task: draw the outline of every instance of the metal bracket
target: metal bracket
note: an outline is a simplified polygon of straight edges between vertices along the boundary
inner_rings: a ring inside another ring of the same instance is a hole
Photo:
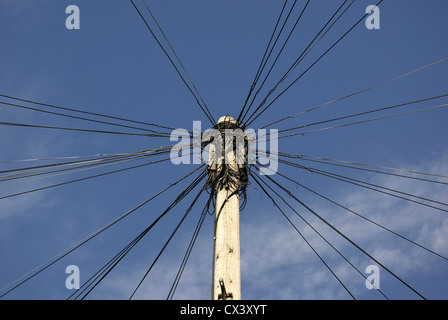
[[[227,293],[225,287],[223,279],[221,279],[223,278],[219,279],[219,284],[221,289],[221,293],[218,296],[218,300],[233,300],[233,294],[231,293]]]

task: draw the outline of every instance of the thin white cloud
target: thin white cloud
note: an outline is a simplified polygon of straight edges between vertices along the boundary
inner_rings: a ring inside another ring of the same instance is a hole
[[[284,225],[264,221],[250,226],[242,236],[247,245],[244,265],[247,271],[245,280],[250,289],[250,297],[260,297],[255,292],[264,292],[268,297],[280,299],[333,299],[350,298],[342,287],[302,241],[302,245],[298,244],[302,239],[290,226]],[[331,196],[333,200],[438,253],[448,257],[448,248],[446,240],[448,218],[445,213],[397,198],[354,186],[349,186],[342,189],[338,194]],[[446,262],[430,253],[320,198],[316,198],[307,204],[385,266],[403,278],[417,275],[429,278],[434,272],[434,265]],[[297,225],[316,250],[350,289],[357,293],[366,293],[365,279],[307,228],[304,233],[301,219]],[[370,182],[440,201],[448,198],[446,187],[437,184],[421,182],[390,176],[374,175]],[[368,265],[376,263],[359,253],[353,246],[334,233],[326,232],[330,229],[320,223],[314,226],[363,273]],[[448,172],[448,164],[446,156],[419,166],[402,165],[403,167],[425,172],[444,173]],[[303,208],[295,204],[298,212],[303,212]],[[314,223],[315,219],[308,219]]]
[[[302,239],[275,208],[262,207],[262,212],[248,208],[241,220],[242,299],[350,299],[349,295]],[[404,280],[421,277],[433,282],[447,269],[446,261],[375,226],[366,221],[319,198],[306,202],[361,247]],[[448,247],[445,240],[448,229],[448,217],[442,212],[367,190],[348,186],[336,194],[332,199],[385,226],[447,257]],[[173,299],[211,299],[211,263],[212,251],[209,233],[199,237]],[[333,271],[355,296],[379,299],[383,297],[365,287],[365,279],[326,244],[309,228],[291,214],[297,226]],[[173,281],[184,253],[181,247],[173,247],[156,265],[136,295],[134,299],[165,299]],[[109,276],[98,290],[98,296],[114,299],[127,299],[149,266],[141,262],[136,265],[130,264]],[[437,184],[416,182],[417,187],[407,179],[376,175],[370,182],[403,190],[434,199],[447,199],[447,192]],[[342,253],[367,277],[366,266],[376,264],[339,236],[329,232],[327,227],[314,223],[318,220],[303,215]],[[414,168],[430,172],[448,172],[448,165],[443,157],[430,166]],[[381,287],[387,296],[387,289],[394,289],[399,283],[386,274],[385,270],[380,268],[382,279]],[[295,205],[299,212],[304,212],[300,207]],[[424,295],[427,288],[421,288]]]

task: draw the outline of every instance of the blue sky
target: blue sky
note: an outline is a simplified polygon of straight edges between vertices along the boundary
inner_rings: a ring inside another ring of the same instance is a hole
[[[93,112],[191,130],[195,120],[202,121],[204,130],[209,123],[130,3],[124,0],[40,0],[0,0],[0,94]],[[59,187],[0,200],[0,288],[5,286],[135,206],[194,169],[197,165],[176,165],[166,162]],[[377,84],[448,57],[445,15],[448,5],[445,1],[384,0],[380,7],[380,30],[368,30],[363,21],[250,126],[255,129],[273,121]],[[215,118],[228,114],[237,116],[242,107],[283,3],[279,1],[157,1],[148,3]],[[351,298],[252,180],[248,193],[248,204],[241,216],[242,298],[247,299],[346,299]],[[279,151],[447,175],[448,165],[446,107],[361,124],[290,137],[279,140]],[[273,177],[430,300],[448,298],[448,262],[360,219],[278,176]],[[278,171],[442,255],[448,256],[448,221],[446,213],[281,164]],[[6,296],[13,299],[64,299],[72,293],[65,288],[65,266],[78,265],[83,282],[155,219],[186,186],[184,181]],[[170,144],[167,138],[145,137],[0,126],[1,161],[22,159],[136,152]],[[406,102],[445,94],[448,81],[448,62],[443,62],[369,91],[274,125],[273,129],[283,129]],[[90,295],[94,299],[127,299],[193,199],[193,193],[152,230]],[[162,256],[136,295],[136,299],[165,299],[205,201],[203,197]],[[175,295],[175,299],[210,299],[213,220],[208,215]],[[312,0],[263,89],[270,89],[343,1]],[[442,202],[448,198],[446,185],[419,181],[305,161],[296,162]],[[365,289],[365,280],[341,259],[289,210],[285,210],[358,299],[383,299],[377,291]],[[117,128],[0,105],[0,121],[54,126],[112,130]],[[361,17],[372,1],[356,0],[344,16],[313,50],[287,81],[296,78]],[[286,198],[362,271],[373,262],[331,231],[291,199]],[[0,186],[1,196],[54,184],[128,166],[123,164],[95,170]],[[392,299],[414,299],[419,298],[380,267],[381,289]],[[342,121],[337,124],[444,104],[448,99],[444,98]],[[80,30],[67,30],[65,8],[72,4],[80,6]],[[0,162],[1,170],[11,169],[10,164]],[[297,1],[299,9],[306,1]]]

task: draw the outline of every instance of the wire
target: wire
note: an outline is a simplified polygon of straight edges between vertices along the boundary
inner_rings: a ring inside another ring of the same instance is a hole
[[[26,171],[24,172],[0,176],[0,182],[10,180],[23,178],[32,176],[48,174],[55,172],[60,172],[73,169],[74,168],[76,169],[94,166],[100,163],[97,167],[102,167],[102,164],[127,162],[127,160],[134,160],[145,159],[150,157],[163,155],[171,152],[168,150],[173,146],[167,145],[169,146],[163,146],[155,149],[147,150],[131,153],[108,155],[98,158],[76,161],[72,161],[35,166],[10,169],[8,170],[0,171],[0,173],[8,173],[20,171]],[[65,167],[70,166],[72,167],[68,168],[52,170],[49,168],[58,167]],[[78,156],[73,158],[79,158]]]
[[[204,208],[197,224],[195,230],[191,239],[188,247],[172,285],[167,297],[167,300],[171,300],[174,295],[181,278],[191,253],[200,231],[210,206],[211,202],[213,202],[213,195],[209,195],[209,198]]]
[[[145,229],[129,244],[117,255],[113,259],[109,261],[110,266],[102,272],[104,274],[94,283],[90,283],[91,287],[87,293],[81,299],[85,299],[96,286],[102,281],[133,248],[160,220],[173,208],[184,198],[188,195],[191,190],[206,176],[206,171],[204,171],[180,194],[178,196],[158,218],[153,221],[153,223]],[[114,260],[113,264],[110,263]]]
[[[278,98],[282,95],[292,86],[315,65],[329,52],[343,39],[362,21],[366,18],[365,17],[370,13],[367,13],[360,19],[345,33],[329,48],[312,64],[298,77],[285,89],[270,103],[257,115],[249,122],[248,121],[250,118],[246,121],[245,126],[249,125],[254,121],[270,107]],[[380,0],[376,5],[377,7],[384,0]],[[252,115],[254,115],[260,107],[259,106]]]
[[[111,174],[125,171],[157,163],[169,160],[171,159],[169,158],[165,159],[159,160],[158,161],[150,162],[133,166],[116,170],[104,173],[94,175],[77,179],[56,184],[48,186],[42,187],[37,188],[29,190],[0,197],[0,200],[22,195],[38,191],[40,191],[52,188],[69,184],[82,181],[107,175]]]
[[[288,0],[285,0],[283,6],[272,33],[267,46],[265,50],[264,54],[260,63],[254,79],[251,86],[248,94],[245,101],[242,109],[237,119],[238,124],[239,123],[249,99],[258,81],[259,77],[260,77],[266,63],[265,64],[265,59],[270,47],[272,41],[276,31],[279,24]]]
[[[309,158],[299,155],[290,155],[280,154],[283,156],[290,158],[297,158],[305,161],[309,161],[319,163],[327,164],[341,167],[359,170],[364,171],[389,175],[405,178],[418,180],[421,181],[430,182],[439,184],[448,185],[448,183],[446,182],[439,181],[435,180],[431,180],[422,178],[393,173],[375,170],[363,168],[356,167],[342,164],[335,163]]]
[[[189,91],[193,96],[195,98],[196,102],[206,116],[213,125],[217,125],[206,105],[205,106],[205,110],[204,108],[201,104],[198,97],[196,95],[188,84],[175,64],[173,60],[158,39],[151,28],[141,12],[135,4],[133,0],[130,0],[130,1],[143,21],[147,28],[150,32],[153,37],[156,41],[159,46],[167,57],[172,65],[175,69],[177,73],[180,77],[182,81],[186,86]],[[149,11],[149,7],[145,7],[148,9]]]
[[[84,299],[104,278],[130,251],[163,216],[165,214],[172,209],[176,204],[172,205],[161,215],[147,228],[141,233],[110,260],[101,268],[93,275],[89,279],[89,280],[82,285],[80,289],[83,288],[81,292],[75,292],[67,299],[69,299],[76,293],[78,293],[77,297],[74,299],[79,298],[90,286],[90,290],[81,298]],[[190,185],[187,189],[192,185]]]
[[[358,121],[355,122],[338,125],[322,128],[313,130],[305,131],[293,134],[286,135],[279,137],[279,139],[288,137],[296,135],[302,135],[314,132],[322,131],[337,128],[353,125],[358,124],[365,123],[373,121],[380,120],[393,117],[424,111],[443,108],[448,106],[448,104],[444,104],[440,105],[429,107],[414,110],[385,116],[370,119]]]
[[[127,159],[121,160],[113,160],[105,161],[100,164],[90,164],[79,166],[72,168],[66,168],[54,170],[45,171],[40,173],[33,173],[23,174],[17,177],[2,178],[0,181],[1,182],[21,179],[34,176],[41,176],[36,178],[7,183],[8,184],[0,184],[0,187],[21,183],[39,180],[46,178],[50,178],[63,175],[101,168],[108,166],[120,164],[145,159],[145,156],[138,156],[136,157],[131,157]],[[50,174],[54,172],[56,174]]]
[[[344,176],[326,171],[319,169],[308,167],[301,166],[289,161],[278,159],[279,163],[283,163],[294,167],[298,167],[302,169],[306,169],[307,171],[315,173],[355,185],[371,190],[396,197],[405,200],[415,203],[438,210],[444,212],[448,212],[448,210],[437,207],[418,201],[407,198],[388,192],[376,189],[377,188],[390,191],[401,194],[420,199],[430,202],[437,203],[444,205],[447,204],[432,200],[424,197],[418,196],[412,194],[389,188],[370,183],[356,179]]]
[[[384,166],[375,165],[362,163],[343,160],[337,160],[324,157],[313,156],[301,154],[292,154],[281,152],[276,152],[270,151],[270,154],[273,155],[281,156],[289,158],[297,158],[305,160],[309,160],[307,158],[320,160],[324,160],[329,161],[355,165],[360,166],[376,168],[404,172],[421,175],[425,175],[430,176],[442,178],[448,178],[448,176],[439,174],[425,172],[406,169],[402,169]],[[258,152],[267,153],[267,150],[258,149]],[[433,181],[437,183],[440,181]],[[306,167],[303,168],[306,169]],[[408,177],[410,176],[405,176]]]
[[[295,214],[299,217],[317,234],[336,252],[353,268],[366,280],[368,280],[368,278],[355,266],[336,248],[320,233],[305,219],[304,219],[302,215],[298,214],[300,213],[295,209],[290,204],[262,179],[260,179],[263,183],[281,199]],[[378,288],[373,284],[372,284],[374,288],[380,292],[382,296],[388,300],[390,299]],[[257,168],[256,166],[253,167]],[[286,176],[281,175],[284,177]]]
[[[159,30],[163,36],[181,67],[184,71],[192,86],[194,90],[200,99],[209,115],[213,120],[213,117],[211,113],[203,99],[194,83],[191,78],[183,64],[178,56],[170,42],[167,38],[161,27],[152,12],[147,4],[147,0],[143,0],[143,2],[147,10],[156,24]],[[216,124],[214,121],[212,123]]]
[[[15,104],[0,101],[0,105],[1,104],[14,107],[19,108],[36,111],[45,113],[55,115],[77,119],[97,123],[110,125],[133,129],[142,131],[151,132],[156,134],[169,135],[169,133],[163,132],[159,132],[152,130],[139,127],[132,126],[120,124],[104,121],[86,118],[85,117],[75,116],[67,114],[56,112],[49,111],[31,107]]]
[[[130,300],[132,299],[153,267],[160,257],[182,224],[185,220],[188,215],[199,198],[204,190],[202,187],[196,196],[193,201],[187,209],[184,215],[179,222],[160,251],[144,275],[131,295],[129,299]],[[201,181],[199,179],[198,183]],[[205,178],[205,175],[202,177]]]
[[[0,171],[0,174],[15,172],[20,171],[25,171],[25,173],[21,173],[11,174],[4,176],[0,177],[0,180],[7,180],[12,177],[16,177],[22,174],[31,174],[44,172],[53,172],[51,171],[45,171],[46,169],[56,167],[62,167],[71,166],[71,167],[82,164],[88,164],[94,165],[98,163],[112,161],[117,161],[134,157],[138,156],[142,156],[147,157],[144,153],[140,152],[135,153],[131,153],[122,155],[113,156],[109,156],[91,159],[76,161],[72,161],[57,163],[36,166],[16,168],[7,170]],[[152,154],[155,155],[164,154],[162,153]],[[162,152],[167,152],[166,150]]]
[[[274,67],[279,58],[283,51],[291,36],[302,17],[307,7],[310,2],[310,0],[308,0],[305,5],[295,23],[287,37],[283,45],[279,51],[275,59],[267,73],[262,83],[253,97],[253,98],[248,108],[243,117],[243,119],[245,118],[255,99],[258,94],[263,87]],[[295,1],[291,9],[290,14],[296,3],[296,1]],[[287,18],[288,19],[289,17],[289,13]]]
[[[306,238],[297,228],[278,205],[277,204],[270,194],[266,191],[260,183],[255,177],[251,171],[250,174],[254,180],[260,187],[263,191],[272,201],[277,208],[283,215],[299,234],[307,244],[313,251],[321,261],[343,287],[354,300],[356,300],[354,296],[353,295],[339,278],[325,261],[317,252]]]
[[[143,206],[165,192],[202,168],[203,168],[204,164],[188,174],[174,182],[168,185],[168,186],[149,198],[144,201],[132,209],[90,234],[68,248],[59,253],[53,257],[49,259],[40,265],[34,268],[11,283],[0,289],[0,292],[13,285],[21,280],[22,281],[6,292],[0,296],[0,298],[4,297],[7,294],[32,278],[52,265],[87,242],[103,232]]]
[[[53,129],[73,131],[88,132],[108,134],[125,135],[137,136],[154,137],[169,137],[169,135],[163,134],[147,134],[137,133],[121,132],[113,131],[95,130],[91,129],[71,128],[64,127],[48,126],[38,125],[18,123],[6,122],[0,122],[0,125],[10,126],[23,127],[38,128]]]
[[[305,125],[279,130],[279,132],[285,132],[303,128],[315,125],[320,124],[331,122],[358,116],[376,112],[392,109],[413,104],[419,103],[432,100],[441,98],[446,97],[448,96],[448,94],[442,94],[444,95],[440,95],[422,99],[407,102],[386,107],[383,107],[370,110],[349,115],[339,117],[331,119],[320,121]]]
[[[304,155],[300,155],[301,157],[308,158],[312,158],[336,162],[345,163],[362,166],[378,168],[392,170],[405,172],[423,175],[433,176],[443,178],[448,178],[448,176],[444,175],[429,173],[419,171],[415,171],[407,169],[400,169],[382,166],[367,164],[360,163],[358,162],[354,162],[342,160],[337,160],[326,158],[321,157]]]
[[[78,294],[78,290],[71,295],[70,295],[67,300],[71,299],[77,292],[77,296],[75,299],[80,297],[89,287],[93,286],[88,293],[84,295],[83,300],[87,296],[90,291],[97,285],[98,285],[102,278],[98,281],[99,277],[103,274],[103,278],[107,275],[106,272],[109,273],[115,266],[132,248],[141,238],[138,237],[142,236],[143,232],[137,237],[110,260],[101,268],[86,281],[79,289],[83,288]],[[170,187],[176,184],[194,173],[203,167],[203,165],[188,174],[183,178],[170,186]],[[157,220],[152,224],[155,225],[158,220]]]
[[[305,110],[300,112],[293,115],[287,116],[278,120],[274,121],[263,126],[260,128],[262,129],[267,127],[285,120],[290,119],[303,114],[323,107],[331,104],[348,98],[365,92],[380,87],[393,81],[397,80],[425,69],[438,64],[447,60],[448,60],[448,57],[441,60],[432,63],[414,70],[393,78],[388,80],[358,91],[354,92],[333,100],[329,101],[325,103]]]
[[[289,191],[271,177],[270,176],[266,176],[269,180],[276,184],[277,186],[283,190],[303,207],[323,222],[342,237],[372,260],[407,287],[422,299],[426,300],[426,298],[398,276],[367,252],[336,228],[321,216],[295,196]]]
[[[428,248],[388,228],[375,221],[364,216],[353,210],[348,208],[325,196],[307,187],[295,180],[287,176],[277,172],[278,175],[308,191],[330,202],[339,207],[344,209],[349,212],[389,232],[423,249],[443,259],[448,261],[448,258],[436,252],[435,252]]]
[[[267,140],[261,140],[257,142],[261,142],[285,138],[300,135],[305,135],[305,134],[328,130],[353,125],[370,122],[373,121],[385,119],[413,113],[430,110],[443,108],[448,106],[448,104],[443,104],[441,105],[440,105],[429,107],[414,110],[395,114],[380,117],[369,119],[338,125],[317,129],[306,131],[299,132],[281,136],[274,138],[270,138]],[[269,132],[265,135],[270,134]]]
[[[103,114],[91,112],[70,108],[62,107],[50,104],[43,103],[25,99],[14,97],[9,95],[1,94],[0,93],[0,97],[3,97],[19,101],[35,104],[48,107],[50,108],[63,110],[86,114],[101,117],[112,119],[129,122],[133,123],[140,124],[157,127],[160,128],[172,130],[175,130],[175,128],[144,122],[141,121],[131,120],[120,117],[111,116]]]
[[[76,169],[94,166],[100,167],[104,165],[101,164],[118,163],[126,162],[129,160],[133,160],[146,159],[150,157],[164,155],[171,152],[165,146],[159,148],[137,152],[124,154],[120,154],[97,158],[78,161],[72,161],[50,164],[28,167],[17,168],[1,171],[0,173],[8,173],[20,171],[26,171],[18,173],[0,176],[0,182],[10,180],[45,174],[70,170],[74,168]],[[64,167],[61,169],[50,170],[55,167]]]
[[[300,63],[317,44],[328,32],[333,26],[337,22],[353,3],[354,0],[349,5],[343,12],[330,26],[324,33],[316,42],[316,40],[319,36],[342,8],[348,0],[345,0],[338,9],[322,28],[319,32],[303,51],[282,77],[272,89],[268,93],[261,103],[258,109],[262,106],[273,93],[281,83],[283,83],[288,76]],[[254,115],[252,114],[247,120],[246,123]]]
[[[85,158],[100,157],[98,156],[105,157],[111,157],[116,156],[123,155],[123,153],[115,154],[95,154],[91,155],[73,156],[57,157],[37,158],[20,159],[0,161],[0,163],[12,163],[23,162],[42,161],[63,160],[70,159],[80,159]]]

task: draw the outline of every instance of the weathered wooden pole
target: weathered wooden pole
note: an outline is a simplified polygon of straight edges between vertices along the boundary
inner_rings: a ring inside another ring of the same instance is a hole
[[[219,183],[215,184],[215,192],[216,196],[215,201],[214,236],[213,285],[212,296],[213,300],[241,300],[240,253],[239,220],[239,179],[237,174],[233,175],[231,173],[238,173],[238,165],[236,159],[236,151],[239,147],[234,145],[234,139],[224,134],[222,136],[224,143],[222,158],[225,159],[224,163],[218,164],[216,168],[218,172],[224,173],[232,176],[231,181],[224,179]],[[236,125],[236,121],[230,116],[226,116],[219,119],[218,124],[223,128],[228,126]]]

